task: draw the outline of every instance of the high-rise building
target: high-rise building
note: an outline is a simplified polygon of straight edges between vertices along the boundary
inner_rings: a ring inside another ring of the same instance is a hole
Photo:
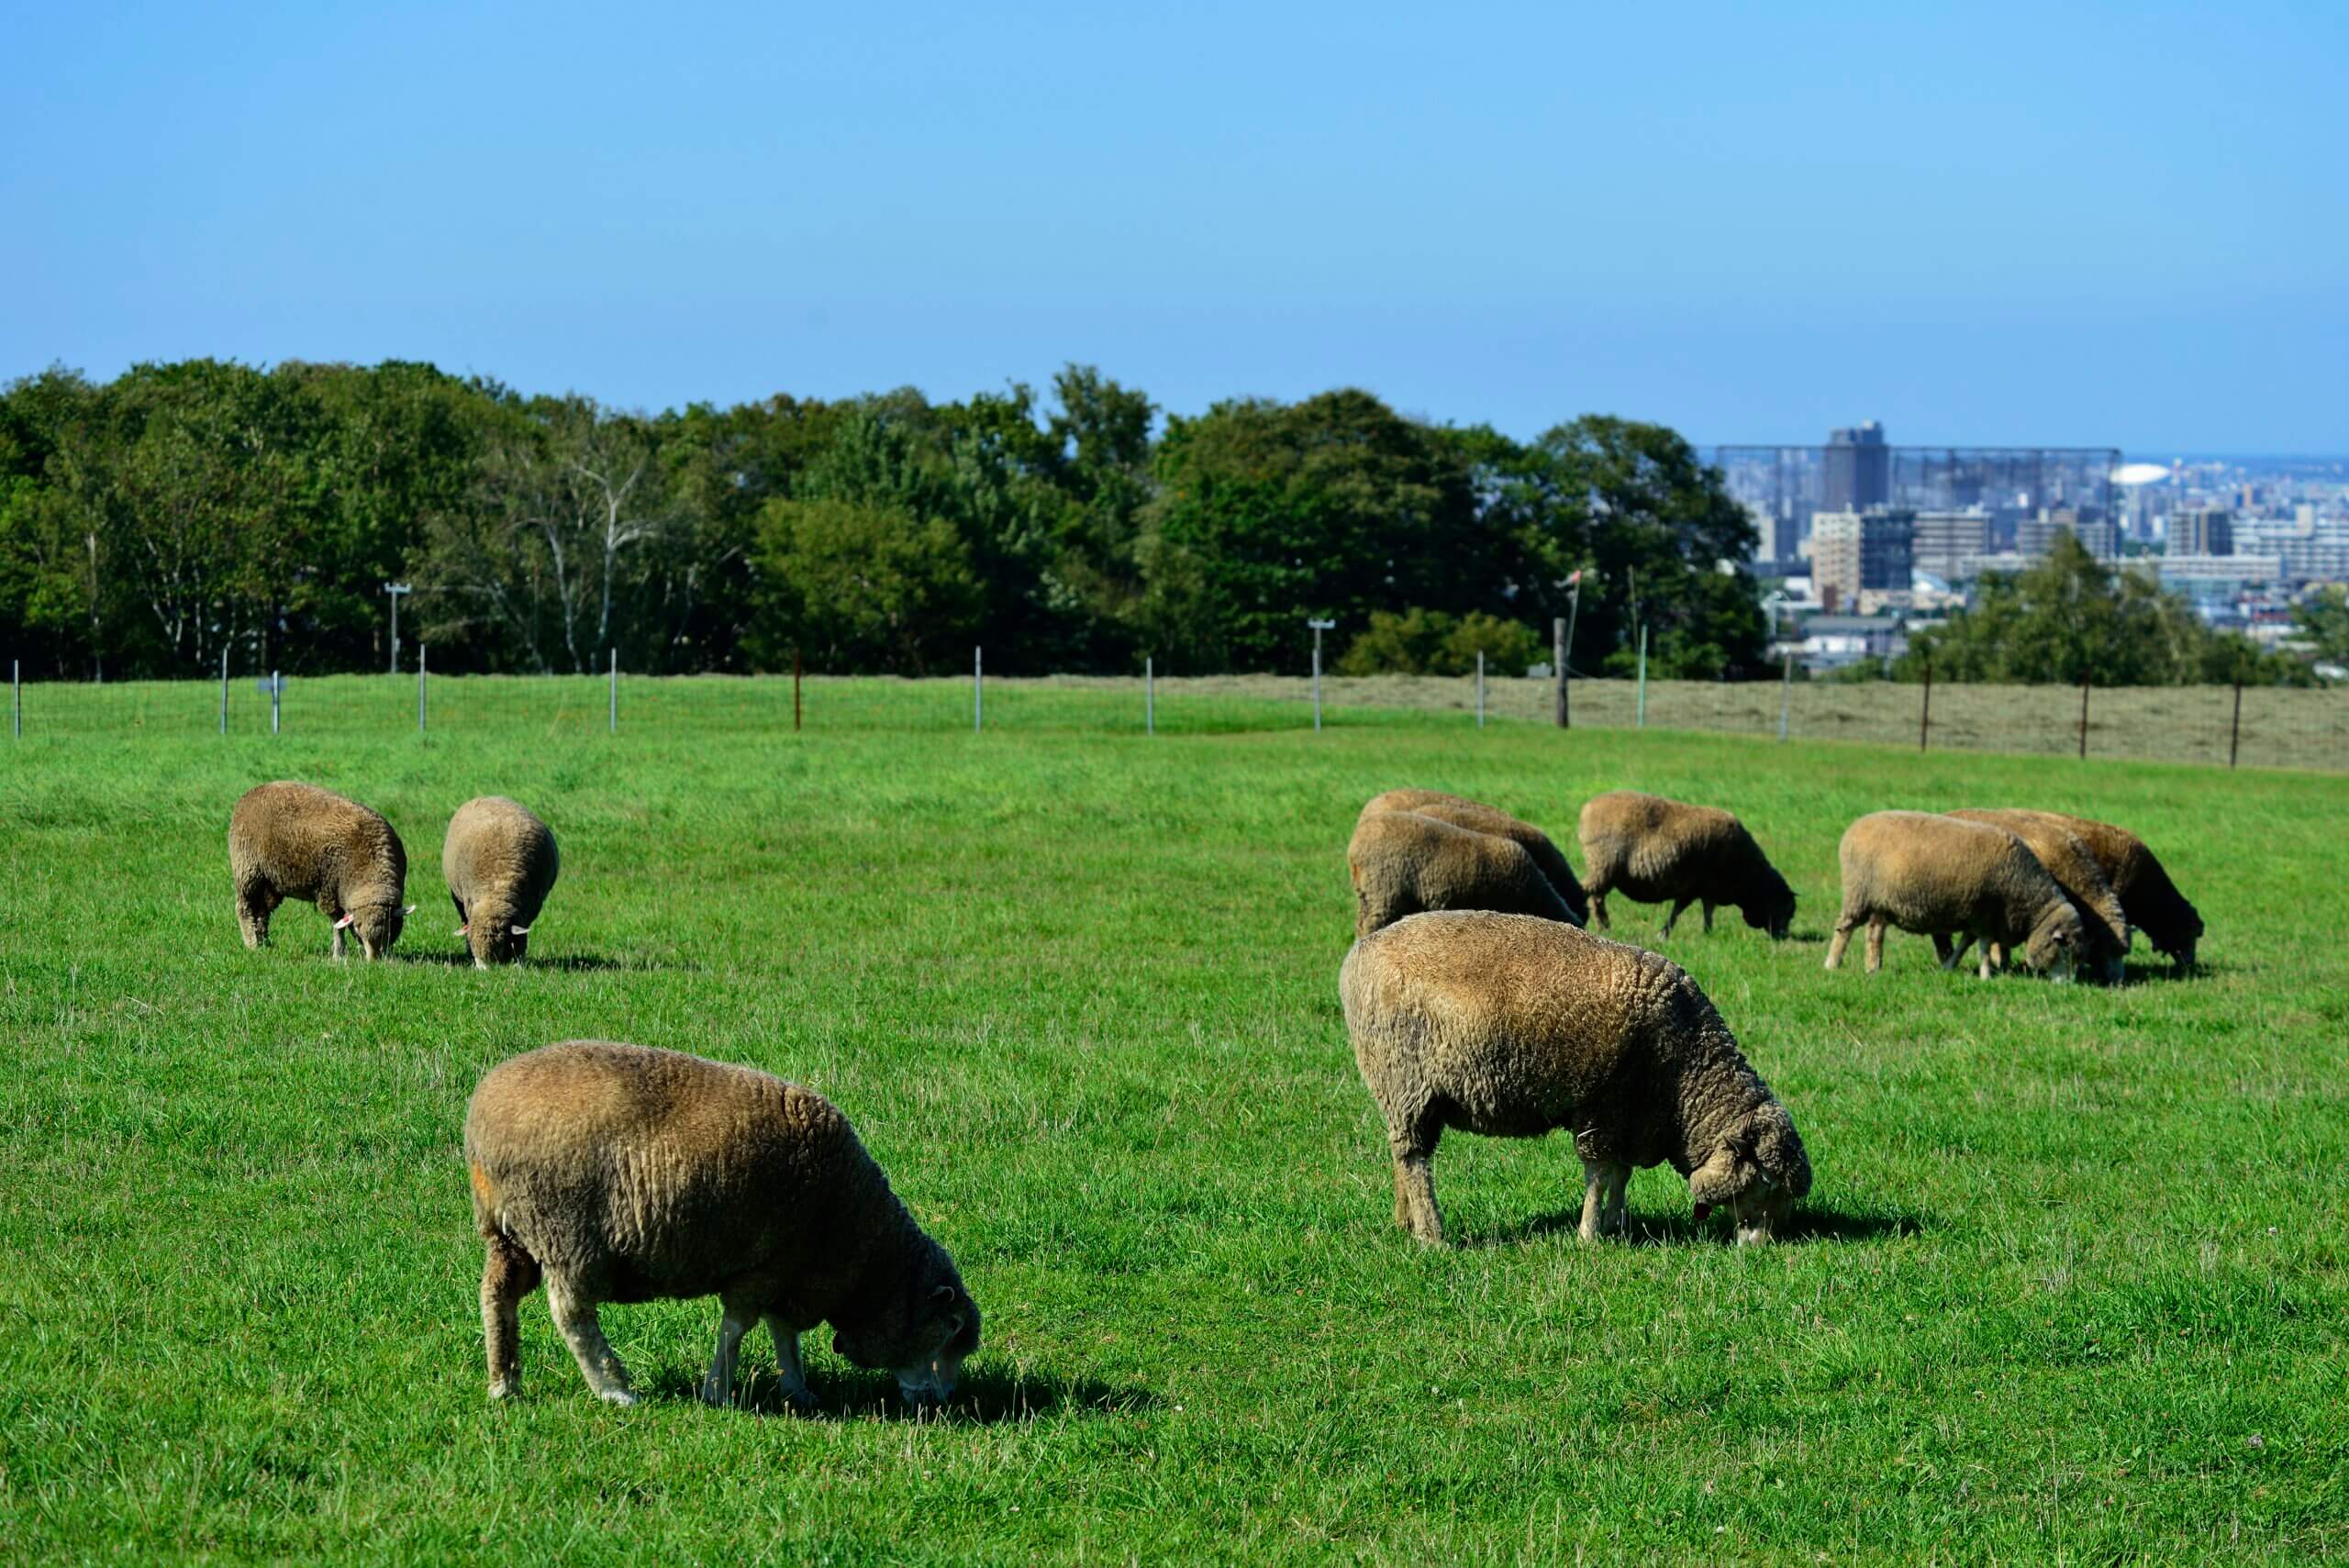
[[[1838,606],[1855,606],[1863,590],[1908,591],[1911,586],[1916,514],[1907,510],[1878,507],[1864,513],[1849,510],[1819,513],[1812,520],[1812,565],[1814,581],[1822,601],[1832,587]]]
[[[2059,532],[2071,532],[2091,555],[2100,561],[2111,561],[2119,556],[2118,528],[2114,520],[2097,508],[2040,507],[2035,516],[2022,517],[2017,524],[2016,547],[2019,555],[2031,560],[2048,555]]]
[[[1990,552],[1990,517],[1982,511],[1926,511],[1916,514],[1913,539],[1913,568],[1941,579],[1944,584],[1958,581],[1971,574],[1970,562]]]
[[[1880,422],[1869,420],[1857,427],[1831,429],[1824,454],[1822,484],[1823,510],[1851,512],[1887,504],[1891,497],[1891,454]]]
[[[2181,556],[2224,556],[2233,554],[2233,534],[2232,514],[2222,507],[2198,506],[2180,509],[2170,517],[2164,553]]]

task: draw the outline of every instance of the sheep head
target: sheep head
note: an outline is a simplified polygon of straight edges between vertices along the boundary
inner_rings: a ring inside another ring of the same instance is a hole
[[[930,1268],[910,1270],[905,1285],[883,1298],[874,1317],[850,1325],[836,1325],[833,1350],[857,1366],[894,1373],[907,1404],[918,1407],[940,1407],[951,1396],[963,1362],[979,1347],[980,1312],[942,1253],[934,1251]]]
[[[347,927],[357,936],[366,958],[372,960],[384,957],[402,933],[406,916],[413,911],[414,906],[402,906],[399,892],[395,891],[348,906],[339,927]]]
[[[1771,938],[1783,940],[1789,935],[1797,906],[1797,895],[1774,870],[1768,875],[1769,885],[1756,897],[1741,906],[1741,913],[1749,927],[1766,930]]]
[[[2086,943],[2085,930],[2076,912],[2068,902],[2059,901],[2049,907],[2031,932],[2024,950],[2024,962],[2035,972],[2052,974],[2058,979],[2070,981]]]
[[[1793,1203],[1807,1195],[1811,1184],[1810,1165],[1789,1115],[1778,1102],[1771,1101],[1754,1108],[1734,1123],[1688,1178],[1697,1219],[1703,1220],[1718,1206],[1731,1208],[1740,1245],[1766,1242]]]

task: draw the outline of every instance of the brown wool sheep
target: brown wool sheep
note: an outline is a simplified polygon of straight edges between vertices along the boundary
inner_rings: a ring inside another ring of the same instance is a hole
[[[2030,968],[2068,978],[2086,940],[2080,918],[2063,889],[2020,839],[2004,828],[1933,813],[1893,809],[1863,817],[1847,828],[1839,847],[1843,898],[1824,967],[1837,969],[1854,927],[1867,925],[1866,973],[1879,970],[1887,926],[1934,937],[1939,951],[1947,938],[1972,937],[1983,942],[1980,977],[1991,974],[1991,944],[2023,952]],[[1943,951],[1943,966],[1952,967],[1964,950]]]
[[[1386,1122],[1394,1164],[1397,1223],[1430,1245],[1443,1240],[1431,1177],[1431,1156],[1446,1128],[1500,1137],[1537,1137],[1569,1129],[1584,1164],[1585,1192],[1579,1233],[1585,1240],[1629,1230],[1623,1195],[1631,1169],[1666,1163],[1687,1177],[1698,1219],[1719,1206],[1731,1210],[1741,1243],[1765,1240],[1790,1205],[1809,1191],[1811,1167],[1788,1114],[1746,1062],[1716,1009],[1686,973],[1660,956],[1553,922],[1508,913],[1452,912],[1416,915],[1357,940],[1342,965],[1339,987],[1358,1066]]]
[[[1716,906],[1737,906],[1746,923],[1781,940],[1787,936],[1796,909],[1796,895],[1738,818],[1728,811],[1631,791],[1604,793],[1586,803],[1578,819],[1578,835],[1585,859],[1592,916],[1601,929],[1609,929],[1604,899],[1612,891],[1643,903],[1669,903],[1662,931],[1668,938],[1677,918],[1692,902],[1702,905],[1703,929],[1709,933]]]
[[[2196,908],[2176,887],[2157,857],[2133,833],[2110,824],[2054,813],[2044,813],[2077,835],[2099,862],[2121,901],[2132,928],[2145,933],[2153,948],[2172,959],[2181,973],[2193,970],[2198,944],[2206,928]]]
[[[1356,822],[1386,812],[1407,811],[1515,841],[1524,848],[1571,912],[1574,924],[1586,925],[1588,906],[1585,888],[1564,855],[1541,828],[1495,806],[1443,792],[1400,787],[1382,794],[1367,803]]]
[[[2083,959],[2106,981],[2119,981],[2132,932],[2121,901],[2088,846],[2058,818],[2035,811],[2016,809],[1966,808],[1949,812],[1952,817],[2001,827],[2020,838],[2071,899],[2082,921],[2086,940]]]
[[[332,957],[344,957],[344,930],[354,930],[367,960],[384,957],[399,937],[411,906],[403,905],[406,857],[400,838],[382,815],[344,796],[305,784],[280,780],[248,791],[232,808],[228,844],[237,917],[247,947],[266,945],[272,912],[284,899],[313,902],[332,925]]]
[[[1574,915],[1523,848],[1514,841],[1408,812],[1390,812],[1361,819],[1348,848],[1349,871],[1358,901],[1357,936],[1365,935],[1405,917],[1423,910],[1483,909],[1521,912],[1571,924]]]
[[[492,1398],[519,1392],[518,1303],[544,1278],[551,1315],[593,1392],[613,1404],[634,1404],[628,1374],[599,1329],[598,1305],[718,1296],[722,1310],[717,1349],[701,1393],[713,1405],[730,1399],[740,1339],[763,1319],[773,1336],[783,1390],[796,1407],[813,1407],[798,1351],[800,1333],[826,1320],[835,1327],[834,1350],[860,1367],[892,1370],[908,1404],[942,1405],[980,1335],[980,1317],[948,1254],[918,1228],[841,1111],[812,1091],[751,1069],[629,1044],[570,1040],[506,1061],[483,1076],[467,1111],[463,1138],[477,1228],[488,1245],[480,1296]]]
[[[483,795],[462,805],[451,819],[444,844],[443,872],[461,922],[457,934],[466,938],[476,968],[524,960],[529,934],[559,873],[559,854],[553,835],[540,819],[518,803],[505,797]]]

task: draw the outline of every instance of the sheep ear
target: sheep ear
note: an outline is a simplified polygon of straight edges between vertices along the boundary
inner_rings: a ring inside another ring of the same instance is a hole
[[[1700,1211],[1734,1197],[1733,1186],[1738,1162],[1737,1151],[1732,1143],[1724,1140],[1701,1166],[1691,1172],[1688,1180],[1691,1197]]]
[[[469,925],[461,925],[453,934],[458,937],[463,937],[467,935],[469,930]]]
[[[413,905],[404,906],[401,913],[404,917],[415,913],[418,906]]]
[[[333,929],[339,930],[346,929],[352,925],[355,917],[351,915],[346,914],[335,921]]]
[[[952,1303],[958,1294],[954,1286],[943,1283],[934,1287],[930,1294],[932,1302]]]

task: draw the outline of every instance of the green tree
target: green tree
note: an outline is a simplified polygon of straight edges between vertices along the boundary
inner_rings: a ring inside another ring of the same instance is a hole
[[[1400,615],[1384,611],[1372,611],[1367,630],[1355,637],[1336,669],[1348,676],[1389,673],[1462,675],[1473,673],[1481,651],[1491,673],[1520,674],[1541,656],[1542,639],[1532,628],[1476,610],[1459,617],[1417,606]]]
[[[885,504],[821,497],[805,500],[772,499],[757,520],[756,564],[768,591],[750,639],[753,656],[773,668],[786,664],[799,650],[812,667],[826,672],[874,671],[917,675],[958,666],[973,642],[982,609],[982,589],[964,542],[949,519],[934,516],[925,520]]]
[[[2318,660],[2338,664],[2349,664],[2349,586],[2333,584],[2317,590],[2300,604],[2297,612],[2297,631],[2312,644]]]

